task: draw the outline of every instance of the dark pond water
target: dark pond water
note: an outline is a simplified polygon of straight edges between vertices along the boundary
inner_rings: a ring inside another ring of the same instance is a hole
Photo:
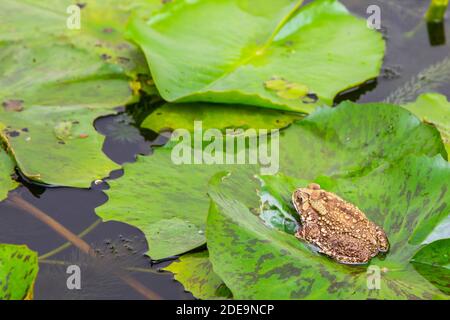
[[[71,245],[65,245],[67,241],[47,226],[21,210],[4,202],[0,203],[0,242],[26,244],[41,255],[40,270],[35,288],[35,299],[143,299],[144,297],[121,279],[120,274],[130,274],[138,282],[165,299],[193,299],[192,295],[184,291],[182,286],[174,280],[170,273],[157,271],[170,262],[154,264],[144,254],[148,248],[143,232],[133,227],[119,222],[101,222],[94,209],[106,202],[108,198],[103,191],[108,184],[94,185],[89,190],[62,188],[46,188],[30,184],[18,177],[24,184],[9,195],[16,194],[43,211],[75,234],[82,234],[82,238],[101,254],[101,259],[90,258]],[[450,53],[449,46],[450,22],[444,26],[434,26],[435,30],[445,31],[447,35],[430,39],[427,26],[421,19],[429,1],[415,0],[343,0],[350,10],[361,16],[366,16],[366,9],[371,4],[379,5],[382,11],[382,31],[387,41],[388,50],[382,73],[379,78],[366,84],[355,90],[341,94],[335,102],[347,99],[360,102],[385,101],[406,101],[414,99],[420,92],[435,91],[450,96]],[[140,132],[133,124],[133,120],[126,113],[118,116],[99,119],[96,123],[97,130],[106,136],[104,152],[117,163],[133,162],[137,154],[150,155],[153,147],[164,143],[165,138],[151,132]],[[82,290],[68,290],[66,286],[66,267],[70,264],[78,264],[82,269]],[[111,178],[120,178],[122,171],[111,173]]]

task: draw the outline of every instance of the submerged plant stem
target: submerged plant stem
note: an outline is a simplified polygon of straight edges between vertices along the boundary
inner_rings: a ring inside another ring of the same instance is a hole
[[[47,225],[60,235],[70,242],[82,252],[93,257],[96,257],[94,251],[90,245],[82,239],[42,211],[18,196],[14,194],[8,200],[10,203],[23,210]],[[135,279],[129,275],[117,273],[116,275],[129,285],[131,287],[149,300],[159,300],[162,298],[157,294],[150,290]]]
[[[16,195],[10,195],[9,201],[16,206],[23,210],[47,225],[64,238],[70,242],[80,250],[86,254],[93,255],[93,251],[90,245],[55,220],[39,209],[35,207],[31,204]]]
[[[438,23],[443,21],[445,16],[445,15],[448,5],[449,0],[432,0],[429,8],[426,14],[426,20],[431,23]]]
[[[436,91],[441,86],[450,81],[450,56],[449,56],[439,62],[428,67],[412,78],[402,86],[394,90],[383,102],[394,104],[399,104],[399,105],[415,101],[421,93]]]
[[[45,254],[40,256],[39,259],[40,261],[43,260],[47,259],[52,256],[58,253],[71,246],[72,244],[70,241],[65,243],[57,248]],[[102,221],[101,219],[98,219],[91,225],[80,233],[78,235],[79,239],[83,237],[97,227]]]

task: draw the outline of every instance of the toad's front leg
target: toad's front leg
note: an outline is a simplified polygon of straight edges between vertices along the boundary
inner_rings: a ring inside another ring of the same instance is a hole
[[[296,233],[295,232],[295,237],[301,240],[306,240],[305,237],[305,228],[304,228],[301,226],[299,226],[299,227]]]
[[[377,226],[376,227],[376,234],[378,242],[380,252],[387,252],[389,249],[389,242],[385,232],[381,227]]]

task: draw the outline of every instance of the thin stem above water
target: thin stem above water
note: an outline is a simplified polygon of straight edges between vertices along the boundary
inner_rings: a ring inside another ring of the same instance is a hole
[[[448,5],[449,0],[432,0],[428,10],[426,14],[426,20],[431,23],[439,23],[443,21],[445,17],[445,15]]]

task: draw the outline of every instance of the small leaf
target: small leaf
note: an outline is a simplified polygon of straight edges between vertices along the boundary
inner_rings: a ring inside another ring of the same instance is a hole
[[[11,158],[4,150],[0,149],[0,202],[6,198],[9,191],[17,187],[19,185],[11,177],[12,174],[14,174],[15,163]]]
[[[32,180],[45,184],[86,188],[90,186],[92,181],[109,176],[110,172],[121,167],[110,160],[102,151],[104,138],[95,130],[93,123],[96,118],[114,113],[108,108],[60,107],[41,107],[27,109],[19,113],[12,112],[0,112],[0,128],[5,127],[0,133],[1,136],[11,149],[18,166],[26,177]],[[21,133],[17,136],[11,136],[10,131]]]
[[[170,271],[175,274],[175,279],[181,283],[182,283],[186,290],[191,292],[196,298],[209,300],[214,299],[228,299],[232,298],[232,294],[220,278],[216,275],[212,269],[212,266],[208,258],[208,251],[202,251],[202,252],[187,254],[182,256],[179,261],[178,260],[162,270]]]
[[[450,239],[441,239],[429,244],[416,253],[412,260],[414,266],[419,273],[425,278],[432,283],[442,291],[450,296]]]
[[[32,251],[26,246],[0,244],[0,300],[27,300],[33,298],[33,289],[38,270],[37,252]]]
[[[434,125],[440,132],[448,153],[450,153],[450,102],[448,102],[446,96],[434,93],[420,95],[415,102],[404,105],[404,108],[410,111],[426,123]]]

